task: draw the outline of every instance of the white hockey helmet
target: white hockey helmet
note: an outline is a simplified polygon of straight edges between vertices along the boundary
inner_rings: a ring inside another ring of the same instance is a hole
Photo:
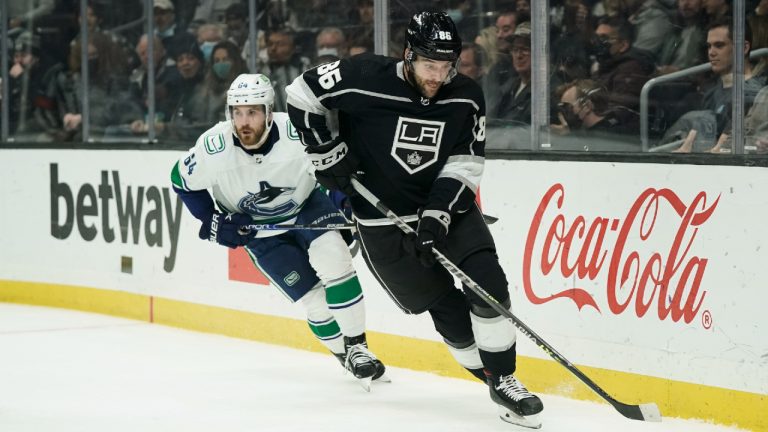
[[[272,126],[272,116],[275,94],[272,84],[269,78],[262,74],[240,74],[232,83],[227,93],[227,100],[225,117],[228,121],[232,121],[232,107],[246,105],[264,105],[266,127],[260,143],[264,141],[269,134]]]

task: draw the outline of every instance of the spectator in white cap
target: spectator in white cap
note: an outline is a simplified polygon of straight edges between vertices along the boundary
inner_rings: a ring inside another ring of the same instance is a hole
[[[175,21],[174,4],[169,0],[154,0],[154,15],[155,31],[158,36],[165,42],[166,39],[174,36],[176,28]]]
[[[191,34],[187,32],[176,24],[175,13],[175,4],[170,0],[154,0],[154,11],[155,33],[161,40],[166,50],[170,53],[174,53],[181,49],[186,49]]]

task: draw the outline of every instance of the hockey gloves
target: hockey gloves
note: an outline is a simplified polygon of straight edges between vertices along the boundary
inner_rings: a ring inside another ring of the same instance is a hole
[[[446,212],[438,210],[423,210],[421,214],[416,232],[408,234],[404,243],[404,247],[409,254],[416,256],[424,267],[432,267],[436,262],[436,258],[431,249],[442,242],[446,237],[451,220],[450,214]]]
[[[357,158],[352,155],[348,148],[347,144],[339,139],[335,139],[331,143],[318,146],[311,146],[307,147],[307,151],[310,161],[316,169],[315,174],[318,183],[330,190],[339,190],[350,196],[357,194],[351,183],[351,176],[356,173],[358,162]]]
[[[252,219],[249,215],[236,213],[226,213],[214,212],[209,221],[203,221],[199,234],[200,238],[226,246],[233,249],[248,244],[255,236],[255,231],[251,230],[242,230],[241,227],[252,223]]]

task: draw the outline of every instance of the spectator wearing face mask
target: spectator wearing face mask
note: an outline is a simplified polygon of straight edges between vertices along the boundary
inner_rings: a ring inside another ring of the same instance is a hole
[[[175,6],[171,0],[154,0],[154,12],[155,32],[162,42],[165,49],[169,52],[176,52],[182,49],[187,49],[188,41],[191,36],[194,40],[194,36],[178,26],[176,23]]]
[[[222,41],[214,46],[211,55],[211,60],[206,67],[205,78],[205,100],[201,107],[204,111],[204,115],[208,123],[219,121],[223,121],[225,116],[226,94],[231,82],[238,76],[247,72],[247,65],[242,57],[239,53],[239,48],[233,43],[229,41]]]
[[[652,56],[647,51],[635,48],[632,44],[634,30],[631,24],[618,18],[605,18],[599,20],[591,45],[591,50],[597,62],[597,70],[592,76],[599,85],[607,90],[608,100],[611,105],[618,106],[634,111],[639,110],[639,98],[643,86],[655,71],[655,66]]]
[[[611,107],[607,98],[607,91],[592,80],[584,79],[575,81],[562,85],[555,93],[560,95],[558,106],[558,117],[561,123],[551,125],[551,132],[556,135],[569,135],[581,137],[603,138],[607,139],[622,136],[633,138],[639,134],[637,116],[633,123],[628,123],[624,120],[628,115],[622,112],[623,108],[619,107]]]
[[[315,43],[316,53],[316,60],[322,57],[330,56],[338,59],[345,58],[348,56],[346,37],[343,31],[336,27],[325,27],[317,34]]]
[[[197,28],[197,39],[199,47],[203,54],[206,64],[211,62],[210,61],[213,49],[216,44],[224,40],[222,26],[217,24],[203,24]]]

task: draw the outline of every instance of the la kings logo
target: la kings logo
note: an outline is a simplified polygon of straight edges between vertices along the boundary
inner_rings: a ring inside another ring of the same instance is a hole
[[[391,154],[404,169],[411,174],[421,171],[436,162],[441,143],[445,122],[399,117]]]

